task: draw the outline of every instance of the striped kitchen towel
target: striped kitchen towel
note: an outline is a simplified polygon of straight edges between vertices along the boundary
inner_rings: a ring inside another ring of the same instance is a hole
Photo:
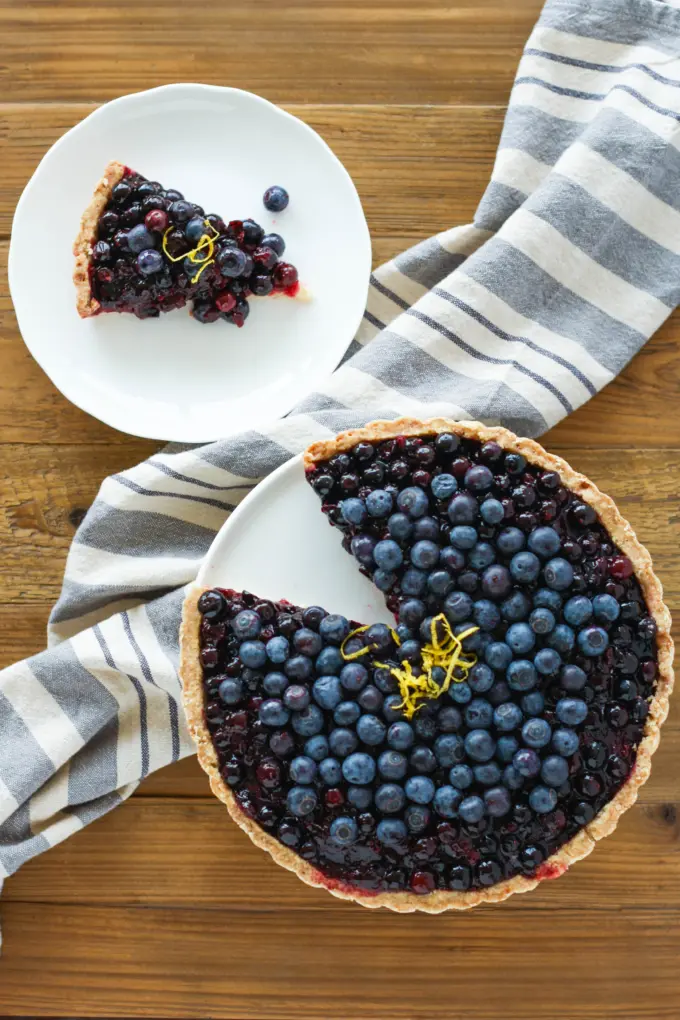
[[[242,498],[268,473],[311,442],[377,417],[445,415],[501,423],[522,434],[537,436],[591,397],[620,371],[680,300],[680,0],[549,0],[522,56],[492,177],[472,225],[450,229],[397,257],[374,273],[364,322],[341,367],[286,418],[249,433],[199,447],[170,446],[137,467],[107,479],[76,536],[68,558],[62,595],[50,619],[49,650],[0,673],[0,878],[126,799],[149,772],[193,752],[182,716],[177,670],[179,617],[184,585],[192,580],[217,530]]]

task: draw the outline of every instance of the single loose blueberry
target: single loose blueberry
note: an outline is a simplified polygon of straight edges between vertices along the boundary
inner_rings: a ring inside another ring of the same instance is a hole
[[[422,540],[415,543],[411,548],[410,557],[412,564],[417,568],[423,570],[430,570],[438,562],[439,556],[439,547],[433,542],[429,540]]]
[[[373,552],[374,561],[382,570],[393,571],[403,563],[403,554],[401,549],[397,543],[392,539],[388,539],[377,542]]]
[[[509,793],[507,789],[501,786],[497,786],[484,792],[484,803],[488,814],[492,817],[502,817],[509,813],[513,804]]]
[[[265,675],[263,682],[263,686],[266,693],[273,696],[281,694],[289,684],[288,678],[283,674],[279,672],[270,672]]]
[[[357,702],[348,700],[340,703],[335,709],[333,715],[334,722],[341,727],[354,726],[361,714],[361,710]]]
[[[473,603],[469,595],[463,592],[456,591],[447,596],[442,608],[447,620],[451,623],[457,623],[468,619],[472,611]]]
[[[445,767],[449,767],[461,761],[465,752],[465,746],[461,737],[455,734],[444,734],[436,738],[434,745],[434,753],[440,765]],[[476,732],[483,733],[486,731],[481,730]]]
[[[388,531],[392,538],[400,541],[404,541],[409,538],[413,530],[413,523],[406,514],[399,512],[391,515],[388,520]]]
[[[411,804],[405,809],[404,818],[409,831],[413,834],[418,834],[424,831],[428,827],[431,816],[430,810],[424,806],[415,804]]]
[[[452,498],[447,509],[447,514],[452,524],[470,524],[474,522],[479,513],[479,506],[476,499],[470,493],[459,493]]]
[[[376,836],[378,841],[388,846],[397,846],[403,843],[407,839],[408,831],[405,823],[399,819],[384,819],[378,825],[376,829]]]
[[[435,570],[428,574],[427,579],[427,587],[429,591],[438,596],[443,597],[450,591],[453,586],[453,581],[447,570]]]
[[[401,695],[397,694],[387,695],[383,703],[383,716],[389,724],[402,717],[401,706],[403,702]]]
[[[368,685],[357,695],[357,702],[364,711],[373,713],[379,710],[382,706],[383,700],[383,696],[376,686]]]
[[[483,729],[488,729],[493,721],[494,715],[494,711],[492,706],[486,699],[478,698],[473,698],[467,706],[464,713],[467,726],[472,729],[478,728]]]
[[[474,604],[473,611],[473,618],[476,625],[485,631],[492,631],[497,627],[501,619],[500,611],[494,603],[486,599],[480,599]]]
[[[240,639],[249,639],[256,638],[259,634],[262,628],[262,621],[258,613],[252,610],[243,610],[236,615],[231,624],[234,634]]]
[[[161,271],[164,265],[162,256],[159,252],[153,249],[145,249],[140,252],[136,260],[136,267],[138,272],[143,276],[150,276]]]
[[[263,203],[268,210],[274,212],[281,212],[289,205],[289,196],[287,191],[282,187],[278,185],[270,186],[264,193],[263,198]]]
[[[591,619],[593,612],[593,607],[590,599],[582,595],[571,597],[565,604],[563,611],[564,618],[567,623],[574,627],[580,627]]]
[[[415,738],[413,728],[407,721],[399,721],[392,724],[387,733],[387,741],[390,747],[400,751],[406,750],[413,745]]]
[[[504,619],[513,622],[517,622],[526,619],[529,614],[531,607],[531,602],[525,593],[521,591],[515,590],[501,603],[500,610]]]
[[[558,623],[554,629],[547,637],[547,644],[564,656],[568,655],[573,647],[575,639],[574,631],[566,624]]]
[[[464,790],[470,787],[474,781],[474,774],[472,770],[468,765],[463,764],[459,764],[452,767],[449,772],[449,782],[455,789]]]
[[[423,746],[418,746],[413,748],[409,758],[409,762],[412,768],[417,772],[423,774],[433,772],[436,768],[438,763],[435,754],[429,747]]]
[[[358,739],[354,731],[344,727],[339,727],[332,730],[329,735],[329,747],[333,754],[343,758],[355,751],[358,745]]]
[[[452,545],[461,550],[469,550],[475,545],[478,539],[477,531],[472,527],[468,525],[455,525],[450,532],[450,541]]]
[[[391,571],[387,571],[378,567],[373,573],[372,578],[374,584],[380,591],[387,592],[393,588],[398,579],[396,573]]]
[[[493,546],[487,542],[478,542],[469,552],[467,557],[469,567],[473,570],[480,571],[494,563],[496,556]]]
[[[546,675],[551,675],[556,673],[562,664],[562,659],[558,652],[551,648],[543,648],[538,651],[534,657],[534,664],[539,673]]]
[[[435,794],[435,784],[429,777],[421,775],[409,778],[405,784],[405,792],[407,798],[417,804],[424,805],[431,803]]]
[[[401,580],[401,588],[403,593],[407,595],[417,596],[422,594],[426,589],[427,576],[423,571],[412,568],[408,568],[404,573]]]
[[[264,235],[258,243],[263,247],[267,247],[274,251],[280,258],[285,250],[285,240],[277,233],[269,233]]]
[[[520,776],[530,778],[538,775],[541,765],[541,760],[536,751],[530,748],[520,748],[513,757],[512,764]]]
[[[314,761],[319,762],[326,758],[329,752],[329,747],[327,739],[324,735],[318,734],[308,739],[304,746],[305,754],[312,758]]]
[[[306,680],[311,677],[313,670],[313,664],[310,658],[304,655],[295,655],[287,660],[284,665],[283,670],[288,677],[295,680]]]
[[[284,692],[283,697],[283,701],[287,708],[293,711],[300,711],[308,706],[310,699],[309,689],[305,686],[296,684],[288,687]]]
[[[358,835],[358,827],[356,822],[352,817],[342,816],[335,819],[330,826],[330,836],[333,841],[343,846],[348,846],[356,842]]]
[[[470,671],[468,675],[468,684],[472,691],[476,693],[484,693],[490,689],[494,682],[494,674],[487,664],[481,663],[477,663]]]
[[[545,700],[543,694],[539,691],[532,691],[521,698],[521,708],[525,716],[529,717],[538,716],[543,712],[545,705]]]
[[[470,686],[465,680],[461,682],[454,682],[449,689],[449,697],[458,704],[468,704],[472,697],[472,692]]]
[[[513,657],[511,648],[504,642],[493,642],[487,645],[484,654],[485,660],[488,666],[495,670],[503,670],[507,669]]]
[[[320,652],[315,661],[315,668],[318,675],[337,675],[344,664],[344,660],[338,648],[334,647],[326,647]]]
[[[342,764],[342,773],[346,781],[355,785],[367,785],[374,780],[376,772],[376,764],[374,760],[370,755],[363,752],[355,752],[346,757]]]
[[[243,685],[240,679],[227,678],[220,683],[218,690],[221,700],[226,704],[233,705],[238,703],[243,696]]]
[[[307,656],[315,656],[320,653],[322,646],[322,640],[319,634],[307,627],[303,627],[294,633],[293,642],[296,651]]]
[[[350,548],[352,553],[360,564],[367,566],[373,566],[373,552],[376,542],[374,538],[368,535],[358,535],[351,539]]]
[[[446,546],[440,550],[439,559],[439,563],[449,572],[455,574],[462,570],[465,566],[466,561],[463,552],[452,546]]]
[[[340,645],[349,633],[349,621],[343,616],[335,614],[329,614],[320,622],[319,631],[322,639],[326,642],[333,644]]]
[[[138,254],[145,250],[154,249],[157,243],[157,238],[150,232],[146,228],[143,224],[139,224],[132,227],[127,233],[127,244],[130,251],[134,254]]]
[[[267,658],[266,647],[261,641],[244,641],[239,648],[239,657],[244,666],[253,669],[258,669],[265,664]]]
[[[501,598],[508,594],[512,584],[512,579],[510,573],[506,567],[498,564],[494,564],[485,569],[482,575],[481,585],[483,593],[491,598]]]
[[[274,636],[265,644],[267,656],[274,664],[281,664],[288,659],[290,652],[289,642],[284,636]]]
[[[439,540],[440,530],[438,522],[432,517],[426,516],[416,520],[413,526],[413,536],[414,540],[421,540],[426,539],[437,542]]]
[[[560,682],[562,687],[566,690],[572,692],[581,690],[587,684],[587,675],[582,669],[574,664],[567,664],[562,669],[560,675]]]

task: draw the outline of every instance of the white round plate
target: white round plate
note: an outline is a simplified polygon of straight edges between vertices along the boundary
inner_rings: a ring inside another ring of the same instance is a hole
[[[305,480],[302,458],[301,454],[280,467],[252,490],[221,528],[203,562],[198,577],[199,584],[250,591],[260,597],[276,600],[285,599],[299,606],[320,605],[330,612],[336,612],[361,623],[384,622],[393,626],[394,618],[387,609],[380,593],[370,581],[360,573],[356,561],[342,548],[340,531],[332,528],[322,511],[319,499]]]
[[[321,138],[304,123],[261,98],[236,89],[180,83],[126,96],[102,106],[62,137],[43,158],[19,201],[14,218],[9,260],[9,283],[22,335],[33,356],[69,400],[111,426],[144,437],[185,442],[209,441],[254,427],[285,414],[335,368],[358,328],[365,306],[371,263],[370,237],[357,192],[346,170]],[[222,321],[205,326],[191,319],[186,308],[145,322],[130,314],[103,314],[83,321],[76,314],[72,248],[81,216],[108,161],[115,159],[228,219],[251,217],[286,238],[286,258],[295,264],[313,299],[308,303],[284,298],[252,300],[248,322],[240,330]],[[291,203],[283,213],[271,214],[262,206],[263,191],[274,183],[288,189]]]

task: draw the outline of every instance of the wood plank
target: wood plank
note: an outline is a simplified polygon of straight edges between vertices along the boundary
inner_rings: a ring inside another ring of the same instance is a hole
[[[71,0],[52,5],[35,0],[3,7],[5,32],[0,96],[5,100],[105,100],[124,93],[179,81],[198,81],[250,89],[278,102],[503,103],[507,98],[521,51],[540,10],[542,0],[483,0],[414,5],[407,0],[325,0],[282,0],[274,7],[226,0],[211,7],[209,34],[195,36],[188,21],[186,5],[179,0],[152,0],[142,5],[126,0],[96,6],[91,0]]]
[[[223,908],[265,912],[275,904],[277,909],[327,910],[331,906],[326,893],[310,889],[275,864],[233,824],[222,804],[212,797],[206,800],[136,798],[40,858],[27,864],[5,884],[5,902]],[[598,908],[630,907],[644,901],[646,894],[664,888],[663,908],[680,909],[680,821],[674,804],[636,805],[622,820],[617,831],[559,882],[542,885],[528,900],[518,899],[518,907],[528,902],[533,912],[578,908],[583,902]],[[675,781],[676,796],[680,796],[680,781]]]
[[[577,909],[563,909],[538,924],[541,915],[523,903],[476,910],[464,916],[389,915],[331,902],[324,911],[266,909],[262,911],[110,908],[7,903],[3,912],[4,936],[0,1006],[8,1014],[88,1016],[135,1016],[248,1018],[258,1020],[339,1020],[355,1016],[375,1020],[549,1020],[566,1015],[579,1020],[677,1020],[680,912],[646,900],[635,908],[593,909],[586,901]]]

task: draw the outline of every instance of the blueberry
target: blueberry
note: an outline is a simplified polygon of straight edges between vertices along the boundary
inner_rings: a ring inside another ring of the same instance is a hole
[[[372,802],[373,798],[372,791],[365,786],[355,786],[348,786],[347,795],[347,799],[353,806],[359,810],[366,810]]]
[[[459,731],[463,723],[461,712],[453,705],[443,706],[437,717],[437,721],[440,731],[446,733]]]
[[[541,765],[541,760],[536,751],[530,748],[520,748],[513,757],[512,764],[520,776],[530,778],[538,775]]]
[[[450,870],[450,877],[449,886],[452,890],[459,891],[465,891],[469,889],[472,880],[469,867],[457,865]]]
[[[484,654],[485,660],[488,666],[495,670],[506,670],[513,658],[511,648],[504,642],[496,641],[487,645]]]
[[[320,734],[308,739],[304,746],[305,754],[318,763],[327,757],[329,752],[329,745],[326,737]]]
[[[391,723],[402,717],[401,707],[403,702],[401,695],[397,694],[393,694],[386,697],[383,703],[383,715],[387,722]]]
[[[519,748],[519,744],[517,740],[514,736],[503,735],[498,738],[497,743],[496,754],[499,760],[504,763],[510,763],[514,755]]]
[[[341,702],[343,695],[339,679],[335,676],[320,676],[314,683],[312,689],[313,696],[318,705],[327,710],[332,710]]]
[[[512,475],[521,474],[524,470],[526,466],[526,460],[521,454],[512,452],[506,454],[504,460],[505,470]]]
[[[480,493],[485,491],[491,488],[493,484],[493,475],[490,469],[483,465],[474,465],[467,470],[464,479],[464,484],[471,492]]]
[[[606,594],[601,594],[594,597],[592,604],[593,611],[596,619],[606,622],[613,622],[618,619],[621,609],[618,602],[612,595]]]
[[[236,247],[227,247],[219,250],[216,255],[216,261],[222,275],[232,279],[242,275],[248,264],[248,256],[240,249]]]
[[[175,199],[170,206],[169,211],[170,217],[175,223],[184,224],[195,214],[194,206],[190,203],[181,199]]]
[[[550,609],[555,614],[560,614],[562,606],[562,598],[558,592],[547,588],[537,590],[533,597],[533,603],[535,607]]]
[[[403,554],[398,544],[393,539],[388,539],[377,542],[373,552],[373,557],[376,564],[383,570],[392,571],[401,565],[403,561]]]
[[[545,566],[543,572],[546,583],[551,589],[558,591],[566,590],[571,584],[573,580],[574,572],[570,563],[566,560],[562,558],[555,558],[548,561]]]
[[[548,813],[554,809],[557,803],[557,794],[554,789],[540,785],[536,785],[529,795],[529,805],[536,813],[543,814]]]
[[[293,711],[300,711],[307,707],[310,701],[310,695],[307,687],[300,685],[291,685],[285,691],[283,695],[283,701],[287,708]]]
[[[450,541],[452,545],[461,550],[469,550],[475,545],[478,539],[477,531],[472,527],[468,525],[455,525],[450,532]]]
[[[317,766],[314,760],[307,756],[302,755],[297,757],[292,760],[289,767],[290,773],[290,778],[296,783],[304,785],[313,783],[317,770]]]
[[[382,814],[395,814],[403,809],[406,800],[404,790],[401,786],[394,783],[384,783],[376,789],[374,797],[376,807]]]
[[[509,813],[513,804],[509,793],[507,789],[501,786],[497,786],[484,792],[484,803],[488,814],[492,817],[502,817]]]
[[[387,491],[378,489],[370,493],[366,499],[366,509],[371,516],[376,518],[387,517],[392,511],[393,502],[391,494]]]
[[[397,575],[393,572],[378,568],[373,572],[372,579],[374,584],[380,591],[387,592],[391,590],[398,580]]]
[[[554,629],[556,622],[554,614],[548,608],[537,608],[531,614],[529,618],[529,624],[534,632],[539,635],[544,635],[549,633]]]
[[[456,815],[461,799],[461,793],[452,786],[445,785],[438,788],[434,796],[434,807],[436,812],[443,818],[452,818]]]
[[[440,564],[451,573],[456,573],[462,570],[465,565],[465,556],[461,551],[452,546],[446,546],[440,550],[439,559]]]
[[[517,790],[521,789],[524,783],[524,778],[522,775],[513,764],[508,764],[503,771],[502,782],[509,790]]]
[[[577,751],[579,746],[579,736],[572,730],[563,728],[559,728],[554,731],[552,739],[552,747],[558,754],[565,757],[569,757]]]
[[[544,783],[548,786],[558,788],[564,784],[568,779],[569,773],[569,767],[564,757],[552,755],[545,758],[542,764],[540,775]]]
[[[373,671],[373,680],[376,687],[384,694],[389,694],[395,691],[397,687],[397,682],[390,672],[389,668],[379,667]]]
[[[424,805],[428,804],[433,800],[435,793],[435,784],[430,778],[421,775],[412,777],[406,781],[405,788],[406,797],[411,801],[417,804]]]
[[[231,624],[234,634],[241,639],[247,639],[256,638],[259,634],[262,628],[262,621],[259,615],[253,610],[244,610],[236,615]]]
[[[503,618],[512,622],[516,622],[524,620],[528,615],[531,607],[531,603],[528,597],[521,591],[515,590],[508,598],[503,601],[500,608]]]
[[[510,561],[510,571],[513,577],[517,582],[526,584],[534,581],[538,576],[540,569],[540,561],[534,553],[529,551],[522,551],[515,554]]]
[[[321,710],[315,705],[310,705],[298,713],[294,713],[292,719],[292,727],[300,736],[309,737],[322,731],[324,724],[324,719]]]
[[[287,191],[282,187],[278,185],[268,187],[264,193],[263,198],[264,205],[269,211],[276,212],[281,212],[289,205],[289,196]]]
[[[294,786],[289,791],[287,797],[287,807],[290,813],[298,817],[303,817],[312,813],[315,809],[317,805],[317,796],[314,790],[308,787],[298,786]]]
[[[559,721],[568,726],[574,726],[578,725],[584,721],[588,713],[588,707],[585,701],[575,698],[563,698],[558,701],[555,709],[555,713]]]
[[[432,750],[425,746],[419,746],[412,749],[410,756],[409,761],[412,768],[420,774],[433,772],[437,766],[437,760]]]
[[[374,780],[376,772],[376,765],[374,760],[369,754],[362,752],[348,754],[342,765],[342,773],[346,781],[355,785],[365,785],[369,784]]]
[[[422,621],[426,614],[426,609],[425,605],[421,600],[415,599],[408,599],[399,607],[399,622],[411,628],[417,627]]]
[[[404,513],[393,513],[388,520],[388,530],[390,535],[395,539],[403,541],[409,538],[413,530],[413,525],[409,518]]]
[[[404,573],[401,580],[401,589],[404,594],[409,595],[417,596],[422,594],[426,587],[427,576],[423,571],[412,568],[408,568]]]
[[[288,680],[286,676],[279,672],[272,672],[266,674],[263,681],[263,686],[266,693],[275,696],[281,694],[288,685]]]
[[[468,727],[472,729],[478,728],[483,729],[487,729],[492,723],[494,716],[494,711],[492,705],[485,699],[479,698],[475,698],[470,701],[465,710],[465,720]]]
[[[406,660],[415,663],[419,661],[421,654],[421,644],[413,638],[402,643],[399,650],[399,656],[402,661]]]
[[[436,570],[427,575],[427,588],[435,595],[443,597],[451,590],[453,583],[449,573],[445,570]]]
[[[482,663],[477,663],[470,671],[468,675],[468,684],[472,691],[476,693],[484,693],[490,689],[494,682],[494,675],[489,666]]]
[[[458,704],[468,704],[472,697],[472,692],[468,683],[464,681],[461,682],[455,681],[449,689],[449,697]]]
[[[485,523],[492,525],[499,524],[504,518],[504,509],[502,503],[496,499],[488,498],[480,505],[480,514]]]
[[[405,823],[399,819],[384,819],[378,825],[376,831],[376,836],[379,842],[389,846],[397,846],[405,841],[408,835],[408,831]]]
[[[487,542],[478,542],[476,546],[468,552],[468,566],[474,570],[482,570],[495,562],[495,552],[491,544]]]
[[[346,757],[356,750],[358,743],[358,739],[355,732],[345,727],[338,727],[330,731],[329,738],[329,746],[332,753],[341,758]]]
[[[562,655],[567,655],[573,647],[575,639],[574,631],[566,624],[558,623],[554,629],[547,637],[547,644]]]
[[[424,491],[417,487],[408,487],[400,492],[397,498],[397,504],[400,510],[412,518],[421,517],[426,513],[429,505],[428,498]]]
[[[484,762],[488,761],[493,757],[496,747],[495,741],[489,732],[483,729],[474,729],[469,731],[465,738],[464,747],[469,758],[476,762]],[[453,764],[453,761],[441,761],[440,757],[441,764],[448,765]]]
[[[141,251],[137,257],[136,264],[137,271],[143,276],[149,276],[159,272],[163,269],[163,259],[160,253],[152,249],[146,249]]]
[[[187,239],[195,245],[200,241],[202,236],[208,233],[203,217],[195,216],[188,220],[184,228],[184,233]]]
[[[435,519],[428,516],[417,519],[413,526],[413,536],[414,540],[421,540],[425,539],[437,542],[439,538],[440,532],[439,525]]]
[[[260,244],[263,247],[267,247],[274,251],[280,258],[285,250],[285,242],[281,235],[274,233],[268,233],[257,240],[248,243]],[[244,230],[245,230],[247,220],[243,222]]]
[[[543,712],[545,705],[545,700],[543,694],[539,691],[532,691],[521,698],[521,705],[522,711],[527,717],[538,716]]]
[[[405,809],[404,818],[410,834],[418,834],[422,832],[426,829],[430,822],[431,814],[428,808],[417,804],[411,804]]]
[[[522,724],[523,714],[519,706],[512,702],[508,702],[500,705],[493,711],[493,721],[497,730],[501,732],[509,732],[516,729]]]
[[[275,636],[268,641],[265,646],[267,656],[273,663],[278,664],[284,663],[289,656],[289,643],[285,637],[281,636]]]
[[[572,597],[565,603],[563,611],[564,618],[567,623],[575,627],[579,627],[589,621],[593,614],[593,607],[590,599],[581,595]]]
[[[449,782],[456,790],[464,790],[470,787],[474,781],[474,774],[472,770],[468,765],[462,764],[458,764],[451,768],[449,774]]]
[[[497,627],[501,620],[501,616],[497,606],[491,601],[484,599],[480,599],[474,604],[473,611],[473,618],[476,625],[485,631],[492,631]]]
[[[521,734],[524,743],[530,747],[535,749],[539,749],[546,746],[550,741],[552,735],[552,731],[550,725],[545,719],[539,717],[527,720],[522,727]]]
[[[506,556],[512,556],[524,548],[525,542],[525,538],[524,533],[515,527],[507,527],[500,532],[496,541],[499,551]]]
[[[440,765],[445,767],[449,767],[461,761],[465,752],[465,746],[462,738],[454,734],[444,734],[437,737],[434,746],[434,753]]]
[[[305,680],[311,677],[313,669],[312,661],[307,656],[301,655],[297,655],[288,659],[284,665],[283,670],[289,678],[297,680]]]
[[[265,645],[259,641],[244,641],[239,648],[239,657],[245,666],[252,669],[257,669],[265,664],[267,657]]]
[[[561,657],[557,651],[551,648],[543,648],[537,652],[534,658],[534,664],[539,673],[546,675],[551,675],[556,673],[559,669],[562,663]]]
[[[535,644],[535,638],[534,633],[528,623],[514,623],[508,629],[505,636],[505,641],[515,654],[525,654],[532,650]]]
[[[240,679],[235,679],[227,678],[221,682],[218,689],[220,698],[225,704],[233,705],[238,703],[243,696],[243,685]]]
[[[527,660],[514,660],[508,667],[506,674],[508,684],[511,690],[522,692],[526,692],[531,690],[536,686],[538,679],[535,665],[531,662]]]
[[[336,724],[341,727],[352,726],[356,723],[361,714],[360,708],[356,702],[347,700],[342,702],[335,708],[333,717]]]
[[[563,667],[560,674],[560,682],[562,687],[566,690],[572,692],[581,690],[587,684],[587,675],[581,668],[573,664],[568,664]]]
[[[474,795],[466,798],[461,801],[458,809],[458,814],[463,821],[469,824],[473,824],[479,822],[484,817],[485,811],[485,804],[481,797]],[[446,790],[446,787],[441,788]]]
[[[477,783],[484,786],[492,786],[498,783],[501,778],[501,771],[498,765],[494,761],[482,764],[475,765],[473,771],[474,777]]]
[[[490,566],[483,572],[481,585],[483,593],[491,598],[501,598],[509,593],[512,583],[511,575],[507,568],[499,564],[495,564]]]
[[[364,711],[373,713],[379,710],[382,706],[383,700],[383,696],[375,686],[369,685],[364,688],[358,695],[357,702]]]
[[[324,641],[339,646],[348,635],[350,629],[348,620],[343,616],[335,614],[330,614],[321,621],[319,628],[319,633]]]
[[[143,224],[138,224],[130,229],[127,233],[127,243],[130,251],[134,254],[138,254],[143,251],[155,248],[157,241],[153,234],[149,232]]]
[[[321,651],[322,645],[322,641],[320,635],[309,628],[303,627],[294,633],[293,642],[296,651],[306,656],[315,656]]]
[[[431,490],[436,499],[441,500],[449,499],[457,490],[458,486],[456,479],[450,474],[443,473],[434,477],[431,482]]]
[[[476,499],[471,495],[467,493],[459,493],[453,497],[448,506],[447,511],[448,517],[452,524],[470,524],[474,522],[479,513],[479,507]]]
[[[362,742],[370,746],[377,746],[383,742],[385,736],[386,728],[385,724],[375,716],[370,714],[364,714],[358,720],[356,726],[356,731],[359,738]]]
[[[578,644],[581,651],[586,657],[594,657],[603,653],[607,648],[609,644],[609,639],[607,633],[603,628],[596,626],[589,626],[580,631],[578,635]]]
[[[422,540],[415,543],[411,548],[410,557],[412,564],[417,568],[423,570],[429,570],[438,562],[439,554],[439,547],[433,542],[429,540]]]
[[[377,541],[369,535],[358,535],[353,538],[350,545],[351,551],[360,564],[367,566],[373,566],[373,550]]]
[[[358,525],[362,524],[366,516],[366,507],[362,499],[354,497],[340,501],[339,505],[340,511],[344,521],[350,524]]]
[[[450,594],[445,600],[442,608],[447,620],[451,623],[456,623],[461,622],[469,618],[473,608],[473,602],[469,595],[463,592],[456,591]]]
[[[348,846],[356,842],[358,835],[358,827],[356,821],[350,817],[342,816],[335,819],[330,826],[330,836],[333,841],[343,846]]]
[[[560,539],[556,531],[550,527],[539,527],[530,533],[528,540],[528,547],[534,553],[543,558],[554,557],[560,548]]]
[[[392,724],[387,733],[387,741],[390,747],[400,751],[406,750],[411,747],[414,742],[415,736],[412,726],[407,721],[399,721]]]

